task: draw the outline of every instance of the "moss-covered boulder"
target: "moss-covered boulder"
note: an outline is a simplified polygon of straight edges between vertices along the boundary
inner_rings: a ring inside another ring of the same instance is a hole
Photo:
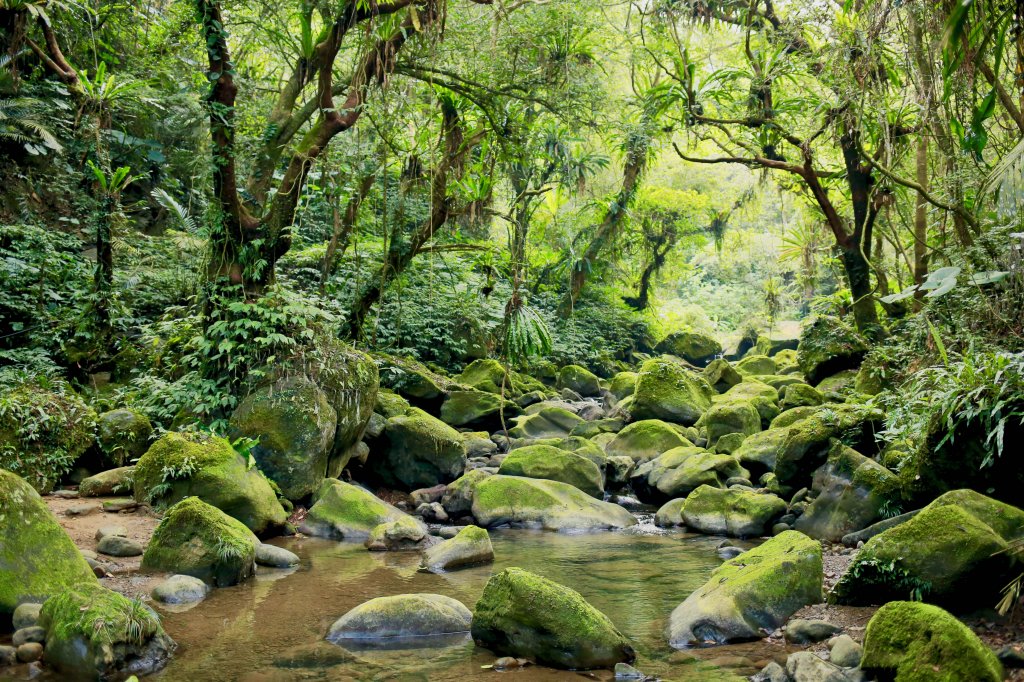
[[[714,404],[703,417],[702,423],[706,430],[709,449],[715,449],[722,437],[731,434],[738,434],[745,438],[761,431],[761,416],[751,402],[744,400],[733,400]]]
[[[26,382],[6,390],[0,389],[0,469],[5,469],[22,477],[40,492],[49,492],[64,475],[71,471],[75,462],[95,443],[96,415],[66,382],[54,380]]]
[[[476,486],[483,480],[489,477],[493,473],[479,469],[475,469],[466,472],[465,474],[446,486],[441,502],[442,506],[450,516],[457,517],[470,512]]]
[[[476,643],[499,654],[525,658],[542,665],[565,669],[612,668],[616,663],[633,661],[636,656],[633,648],[607,617],[588,603],[580,594],[569,588],[519,568],[508,568],[490,578],[475,608],[472,635]]]
[[[713,571],[708,582],[693,593],[671,613],[668,631],[670,645],[679,648],[710,643],[723,643],[761,639],[779,627],[800,608],[821,602],[823,576],[822,549],[819,543],[796,531],[785,531],[757,547],[730,559]]]
[[[388,419],[383,436],[384,444],[381,452],[371,460],[371,465],[375,476],[386,485],[406,490],[430,487],[455,480],[463,473],[466,463],[465,443],[458,431],[420,409],[413,408],[406,414]]]
[[[508,398],[515,398],[523,394],[536,390],[544,391],[545,387],[543,383],[532,377],[513,371],[506,372],[505,368],[495,359],[479,359],[469,364],[463,371],[457,379],[459,383],[479,390],[496,394],[503,394]]]
[[[692,492],[686,499],[682,515],[687,526],[702,533],[743,537],[760,536],[765,534],[766,529],[770,529],[772,522],[784,513],[787,507],[786,503],[774,495],[738,489],[721,489],[707,485],[702,485]]]
[[[506,419],[518,413],[518,406],[510,400],[502,400],[500,396],[495,394],[476,390],[469,391],[451,391],[441,406],[440,419],[445,423],[455,427],[470,426],[486,426],[490,425],[499,426],[502,413]]]
[[[817,406],[822,404],[825,398],[821,391],[809,385],[802,383],[794,383],[789,385],[785,386],[781,406],[782,410],[787,410],[798,407],[811,406]]]
[[[617,400],[622,400],[634,393],[638,376],[637,372],[628,371],[620,372],[613,376],[610,383],[609,391]]]
[[[230,435],[231,439],[250,438],[256,441],[249,451],[264,474],[276,483],[284,496],[289,500],[296,501],[307,497],[315,491],[327,474],[329,456],[334,444],[337,416],[325,392],[303,375],[283,378],[272,385],[256,390],[242,401],[231,416]]]
[[[404,515],[394,520],[380,524],[372,529],[364,544],[369,551],[419,551],[429,546],[432,542],[433,538],[427,535],[427,530],[424,524],[411,516]]]
[[[502,475],[559,481],[569,484],[598,499],[602,499],[604,491],[604,477],[601,469],[589,459],[579,454],[548,445],[535,445],[513,450],[502,461],[498,473]]]
[[[838,403],[847,402],[856,402],[858,398],[856,387],[857,370],[850,369],[841,371],[823,379],[814,386],[822,395],[825,401]]]
[[[569,389],[584,397],[590,397],[599,396],[601,392],[600,380],[597,376],[582,366],[576,365],[567,365],[559,370],[557,385],[558,389]]]
[[[689,426],[695,424],[711,405],[711,399],[716,393],[709,383],[699,374],[673,361],[659,358],[647,361],[641,366],[630,408],[633,418],[640,420],[660,419]]]
[[[816,539],[837,542],[845,535],[865,528],[879,519],[885,504],[898,496],[898,481],[896,476],[882,465],[835,441],[827,461],[814,475],[812,487],[817,495],[800,518],[796,522],[794,528]]]
[[[919,602],[900,601],[884,604],[868,622],[860,666],[868,675],[897,682],[957,682],[968,680],[979,682],[997,682],[1004,679],[1002,666],[996,656],[967,626],[939,607]]]
[[[588,438],[577,436],[569,436],[561,441],[557,446],[561,449],[572,452],[589,460],[595,464],[600,471],[604,472],[608,463],[608,456],[601,447]]]
[[[509,429],[509,435],[513,438],[541,439],[556,438],[561,439],[567,436],[578,426],[585,422],[582,418],[567,409],[553,405],[539,403],[530,407],[528,413],[514,419],[515,425]]]
[[[856,368],[860,364],[868,350],[868,342],[852,327],[838,317],[821,316],[813,319],[803,328],[798,349],[798,362],[801,371],[811,384],[817,384],[823,379],[844,370]]]
[[[322,340],[321,361],[310,364],[308,375],[325,394],[337,417],[334,440],[328,463],[327,476],[338,477],[357,451],[373,412],[380,381],[378,368],[372,357],[334,338]]]
[[[79,485],[79,496],[84,497],[96,497],[132,494],[134,486],[134,466],[125,466],[105,471],[83,479]]]
[[[462,603],[449,597],[435,594],[404,594],[376,598],[357,606],[335,621],[326,635],[327,640],[339,644],[354,643],[358,640],[407,640],[406,645],[417,643],[421,646],[432,646],[431,637],[469,632],[473,615]]]
[[[381,386],[407,399],[422,403],[433,403],[445,397],[454,386],[454,381],[430,369],[425,365],[411,358],[377,352],[373,357],[378,368]]]
[[[724,358],[719,358],[711,362],[704,368],[703,375],[707,382],[719,393],[723,393],[729,390],[733,386],[743,381],[743,375]]]
[[[155,673],[165,666],[176,647],[175,642],[164,632],[159,617],[140,601],[133,600],[93,582],[76,585],[46,601],[40,615],[40,623],[46,630],[45,656],[47,665],[68,678],[103,680],[118,679]]]
[[[684,446],[693,446],[693,444],[671,425],[661,420],[644,420],[630,424],[617,434],[605,447],[605,452],[609,457],[620,456],[627,456],[639,463],[648,461],[674,448]]]
[[[769,427],[771,429],[779,429],[790,426],[816,413],[817,411],[816,406],[804,406],[786,409],[773,419]]]
[[[68,588],[85,583],[96,583],[96,578],[88,564],[34,488],[16,474],[0,469],[0,628],[5,621],[9,624],[11,615],[21,603],[40,602]]]
[[[404,512],[376,497],[364,488],[334,479],[326,479],[314,496],[314,502],[300,528],[301,532],[314,536],[334,539],[364,541],[375,527],[407,516]]]
[[[142,456],[148,448],[153,434],[153,428],[149,419],[144,414],[130,409],[123,408],[105,412],[97,417],[97,442],[109,462],[117,466],[122,466]]]
[[[137,463],[134,474],[134,495],[136,500],[166,508],[187,497],[194,496],[243,522],[250,530],[260,535],[269,535],[284,528],[287,516],[268,480],[224,439],[203,433],[168,433],[155,442]]]
[[[760,418],[762,428],[766,426],[780,413],[778,391],[769,385],[762,382],[756,378],[750,378],[747,380],[734,386],[724,393],[713,397],[713,404],[722,404],[738,402],[747,402],[756,410]]]
[[[486,530],[474,525],[462,527],[456,536],[427,549],[421,561],[421,570],[436,573],[442,573],[470,566],[493,562],[494,558],[493,546]]]
[[[1024,511],[968,490],[960,490],[944,494],[906,522],[888,529],[869,539],[832,591],[830,601],[847,604],[875,604],[916,595],[928,601],[955,608],[976,608],[978,604],[996,604],[1000,590],[1011,578],[1013,559],[1007,554],[1008,542],[1024,537]]]
[[[486,528],[504,525],[559,531],[617,529],[636,525],[636,519],[620,506],[597,500],[571,485],[557,481],[500,475],[495,475],[482,480],[475,487],[471,513],[479,525]]]
[[[694,365],[702,367],[706,365],[716,357],[722,354],[723,348],[718,341],[707,335],[691,331],[679,331],[671,333],[658,343],[654,350],[658,352],[677,356]]]
[[[774,375],[778,372],[778,366],[774,359],[765,355],[748,355],[739,361],[736,365],[736,369],[743,375],[749,376]]]
[[[667,502],[658,509],[655,515],[654,521],[656,526],[668,528],[685,525],[682,515],[682,510],[685,504],[685,498],[678,498]]]
[[[142,566],[145,570],[159,571],[193,576],[213,585],[222,587],[237,584],[252,576],[255,571],[256,548],[259,542],[255,535],[239,521],[195,497],[189,497],[179,502],[168,510],[157,527],[143,555]]]
[[[684,497],[703,484],[722,488],[730,477],[748,475],[735,459],[727,455],[715,455],[704,449],[692,446],[674,448],[655,458],[636,467],[629,478],[634,491],[644,502],[658,503],[674,498]]]
[[[386,419],[407,414],[411,408],[410,402],[393,391],[383,389],[378,392],[375,401],[375,412],[382,416]]]

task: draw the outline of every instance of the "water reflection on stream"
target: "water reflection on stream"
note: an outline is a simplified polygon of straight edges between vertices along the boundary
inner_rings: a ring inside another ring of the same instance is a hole
[[[670,610],[702,583],[720,561],[716,556],[717,538],[660,532],[645,524],[632,532],[572,535],[522,530],[492,530],[496,564],[439,575],[419,573],[417,553],[370,553],[360,545],[305,538],[278,541],[303,559],[299,569],[287,573],[261,569],[258,579],[243,585],[215,591],[206,601],[187,611],[164,614],[165,628],[181,647],[167,669],[154,678],[162,682],[316,680],[457,680],[494,678],[498,673],[481,667],[494,662],[495,655],[475,647],[468,638],[445,648],[349,652],[321,641],[331,623],[351,608],[373,597],[414,592],[440,593],[460,600],[472,609],[491,573],[508,566],[519,566],[574,588],[611,619],[639,650],[638,668],[667,680],[737,679],[683,652],[674,652],[666,643],[664,630]],[[611,679],[610,672],[574,673],[534,667],[507,673],[520,682],[590,678]]]

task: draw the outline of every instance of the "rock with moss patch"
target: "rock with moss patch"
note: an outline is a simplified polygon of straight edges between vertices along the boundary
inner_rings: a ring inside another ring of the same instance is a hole
[[[359,640],[408,640],[407,644],[417,643],[421,646],[432,646],[430,637],[456,634],[469,632],[473,614],[462,603],[447,596],[421,593],[396,595],[376,598],[359,605],[335,621],[326,635],[327,640],[337,644],[354,644]]]
[[[425,365],[411,358],[375,352],[374,357],[379,370],[381,386],[406,399],[414,400],[419,404],[426,402],[436,402],[448,394],[455,384],[452,380],[430,369]]]
[[[249,438],[257,441],[249,450],[261,471],[277,484],[285,498],[296,501],[307,497],[315,491],[327,473],[329,455],[334,444],[337,416],[324,391],[306,377],[294,376],[279,380],[272,385],[254,391],[241,402],[232,415],[230,422],[230,435],[232,439]]]
[[[149,419],[144,414],[130,409],[122,408],[103,413],[97,417],[97,443],[109,461],[117,466],[121,466],[143,455],[148,448],[150,439],[153,434],[153,428]]]
[[[857,370],[845,370],[825,378],[818,382],[815,388],[822,394],[825,401],[839,403],[853,401],[857,398],[856,383]]]
[[[821,405],[824,401],[824,396],[821,391],[809,385],[801,383],[794,383],[785,387],[781,406],[783,410],[787,410],[798,407]]]
[[[535,445],[513,450],[502,461],[498,473],[503,475],[559,481],[569,484],[598,499],[603,498],[604,488],[604,477],[600,468],[588,458],[559,448],[546,445]]]
[[[634,491],[643,500],[651,502],[660,502],[678,497],[684,497],[697,488],[705,484],[725,488],[725,481],[734,476],[746,476],[745,472],[734,458],[726,455],[715,455],[704,449],[691,446],[682,446],[671,450],[650,461],[638,465],[631,476],[631,483]]]
[[[702,418],[702,423],[706,430],[709,449],[715,449],[722,437],[731,434],[738,434],[745,438],[761,431],[761,416],[751,402],[744,400],[733,400],[714,404]]]
[[[153,444],[137,464],[134,474],[134,494],[137,501],[167,507],[189,496],[197,497],[241,521],[256,534],[270,535],[284,528],[287,516],[268,480],[224,439],[206,433],[167,433]]]
[[[638,377],[637,372],[628,371],[620,372],[613,376],[610,383],[609,391],[616,399],[621,400],[629,396],[633,395]]]
[[[47,601],[42,608],[40,621],[47,631],[45,652],[47,665],[68,677],[106,680],[151,674],[163,669],[177,645],[164,631],[158,616],[147,606],[94,583],[86,583],[72,587]]]
[[[608,457],[627,456],[639,463],[648,461],[674,448],[684,446],[692,447],[693,443],[686,438],[673,426],[661,420],[644,420],[630,424],[617,434],[604,448]]]
[[[865,635],[861,669],[870,675],[899,682],[927,681],[932,682],[958,682],[968,680],[976,682],[997,682],[1003,679],[1003,669],[995,654],[965,625],[939,607],[918,602],[900,601],[884,604],[869,621]]]
[[[865,528],[880,518],[885,504],[899,493],[897,477],[883,466],[836,441],[829,454],[827,462],[814,473],[812,488],[818,495],[796,522],[794,528],[816,539],[837,542],[845,535]]]
[[[456,517],[470,512],[475,488],[479,483],[493,474],[490,472],[479,469],[475,469],[467,472],[462,476],[446,486],[445,491],[441,499],[441,505],[450,516]]]
[[[96,497],[131,494],[134,486],[134,466],[125,466],[105,471],[83,479],[79,485],[79,496],[84,497]]]
[[[505,368],[497,360],[489,359],[480,359],[468,364],[458,378],[458,382],[481,391],[497,394],[504,394],[505,397],[513,399],[528,392],[536,390],[545,391],[545,386],[540,381],[526,375],[511,371],[506,372]]]
[[[578,365],[568,365],[561,368],[556,386],[560,389],[567,388],[584,397],[590,397],[599,396],[601,392],[600,382],[597,376],[585,368]]]
[[[433,573],[442,573],[470,566],[494,562],[493,546],[486,530],[474,525],[470,525],[461,529],[456,536],[427,549],[421,561],[421,569]]]
[[[582,418],[566,409],[557,406],[538,404],[530,407],[530,412],[514,419],[515,425],[509,429],[509,435],[513,438],[527,438],[531,439],[564,438],[578,426],[584,422]]]
[[[314,502],[300,528],[301,532],[314,536],[334,539],[364,541],[375,527],[407,516],[404,512],[381,500],[363,488],[334,479],[326,479],[314,496]]]
[[[574,590],[519,568],[508,568],[490,578],[476,606],[472,634],[475,643],[499,654],[525,658],[542,665],[565,669],[611,668],[618,662],[632,662],[636,658],[633,648],[608,617],[593,607]]]
[[[779,627],[800,608],[821,602],[823,576],[822,549],[819,543],[796,531],[785,531],[757,547],[727,561],[713,571],[707,583],[693,593],[671,613],[668,631],[670,645],[676,648],[712,643],[719,644],[763,638]]]
[[[452,481],[462,475],[466,464],[465,444],[461,435],[450,426],[419,409],[413,408],[407,414],[390,418],[387,422],[383,438],[385,442],[381,452],[371,463],[374,475],[386,485],[406,490],[429,487]]]
[[[801,370],[811,384],[817,384],[823,379],[844,370],[856,368],[862,361],[868,349],[868,342],[855,330],[839,318],[827,316],[815,317],[802,331],[798,351],[798,362]]]
[[[375,405],[375,410],[386,419],[407,414],[411,408],[410,403],[403,397],[389,390],[382,390],[377,393]]]
[[[13,473],[0,469],[0,572],[0,621],[7,620],[21,603],[40,602],[77,584],[96,583],[96,578],[91,568],[40,496],[29,483]]]
[[[743,378],[739,371],[724,358],[715,359],[705,367],[703,373],[704,377],[711,386],[720,394],[726,392],[733,386],[742,382]]]
[[[237,584],[252,576],[255,571],[256,548],[259,542],[255,535],[240,522],[196,497],[188,497],[169,509],[154,532],[142,560],[142,569],[190,575],[210,584],[222,587]]]
[[[1013,559],[1007,552],[1009,542],[1024,537],[1024,511],[968,490],[959,490],[944,494],[906,522],[888,529],[869,539],[832,591],[830,601],[847,604],[879,603],[916,595],[929,601],[952,607],[974,607],[978,604],[995,604],[1000,590],[1011,579]]]
[[[154,587],[151,593],[152,598],[161,603],[175,605],[190,604],[202,601],[209,593],[211,589],[205,582],[193,576],[177,574],[171,576]]]
[[[659,358],[646,361],[641,367],[629,411],[637,420],[660,419],[689,426],[694,424],[711,405],[712,396],[716,394],[710,384],[699,374],[671,360]]]
[[[404,515],[396,519],[380,524],[372,529],[364,544],[370,551],[418,551],[428,547],[431,543],[425,527],[421,522],[410,516]]]
[[[440,417],[443,422],[455,427],[491,424],[498,425],[502,414],[508,419],[518,413],[518,408],[515,403],[509,400],[502,400],[499,395],[481,391],[473,390],[471,391],[454,391],[450,392],[441,407]]]
[[[702,367],[706,365],[717,356],[721,355],[723,351],[721,344],[713,338],[707,335],[691,331],[679,331],[671,333],[658,343],[654,350],[660,353],[665,353],[679,357],[694,365]]]
[[[360,450],[359,446],[373,413],[380,382],[378,368],[373,358],[367,354],[357,350],[335,338],[321,339],[321,361],[310,364],[309,377],[325,394],[337,417],[337,423],[327,469],[327,477],[337,477]]]
[[[777,364],[774,359],[765,355],[748,355],[739,361],[736,366],[737,371],[747,376],[775,375],[778,369]]]
[[[597,500],[571,485],[556,481],[500,475],[495,475],[480,481],[475,487],[472,508],[472,513],[478,524],[486,528],[504,525],[559,531],[617,529],[636,525],[636,519],[620,506]]]
[[[665,503],[656,512],[654,521],[656,526],[661,527],[667,527],[684,526],[685,522],[682,517],[682,511],[685,504],[685,498],[678,498]]]
[[[687,497],[683,510],[683,518],[687,526],[703,533],[741,537],[759,536],[764,535],[774,521],[786,511],[787,504],[775,495],[760,493],[738,489],[721,489],[702,484]]]

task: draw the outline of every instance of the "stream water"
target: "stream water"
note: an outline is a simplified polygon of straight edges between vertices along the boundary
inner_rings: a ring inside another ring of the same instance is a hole
[[[475,647],[467,635],[430,648],[347,651],[322,640],[331,623],[351,608],[374,597],[413,592],[439,593],[458,599],[472,609],[491,573],[508,566],[520,566],[575,589],[607,615],[637,647],[639,669],[667,680],[735,680],[739,669],[717,668],[716,662],[735,665],[736,649],[679,653],[668,647],[664,632],[670,610],[707,579],[709,572],[721,562],[714,550],[721,539],[660,530],[646,523],[627,532],[574,535],[524,530],[497,530],[491,532],[496,558],[495,564],[438,575],[418,572],[418,553],[371,553],[358,544],[309,539],[283,539],[277,542],[302,557],[301,566],[291,572],[262,569],[256,579],[235,587],[216,590],[203,602],[185,611],[164,613],[165,628],[180,646],[168,667],[153,679],[161,682],[319,680],[459,680],[492,678],[499,673],[483,667],[495,662],[495,654]],[[612,678],[611,672],[572,673],[533,666],[507,673],[519,681]],[[755,659],[769,654],[762,649],[739,652]]]

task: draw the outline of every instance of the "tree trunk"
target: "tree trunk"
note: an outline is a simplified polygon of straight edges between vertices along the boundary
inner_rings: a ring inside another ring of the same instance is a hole
[[[371,189],[376,178],[376,174],[372,173],[363,177],[347,203],[344,215],[340,215],[337,205],[334,209],[334,228],[321,267],[320,294],[324,293],[327,281],[334,272],[337,266],[337,260],[343,256],[358,217],[359,208]]]
[[[925,280],[928,272],[927,219],[928,203],[923,194],[919,192],[916,197],[914,228],[914,284],[921,285]],[[916,153],[916,180],[920,187],[927,190],[928,186],[928,138],[922,133],[919,137]],[[925,292],[919,288],[915,293],[915,308],[920,309],[920,300]]]

